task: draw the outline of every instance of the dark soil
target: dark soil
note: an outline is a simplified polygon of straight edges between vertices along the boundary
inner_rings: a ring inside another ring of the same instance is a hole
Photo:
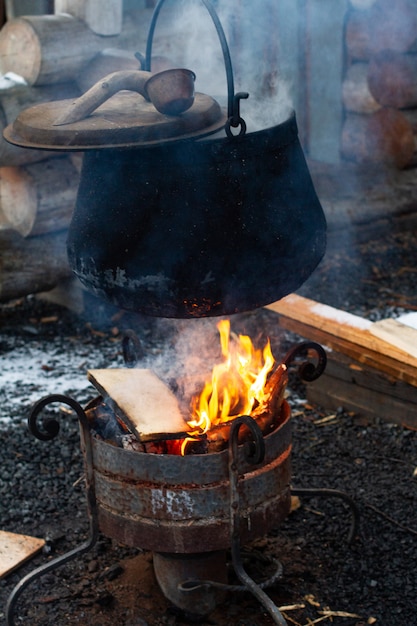
[[[255,579],[263,578],[268,568],[258,556],[278,558],[283,567],[283,576],[266,591],[285,616],[289,625],[331,624],[335,626],[410,626],[417,625],[415,593],[417,588],[417,434],[400,426],[347,413],[342,408],[332,413],[306,404],[303,386],[293,373],[289,391],[293,428],[293,486],[340,489],[355,500],[360,512],[360,531],[349,546],[347,538],[351,522],[350,508],[338,498],[303,497],[283,524],[247,547],[249,567]],[[0,389],[1,410],[0,437],[0,529],[46,538],[46,550],[0,581],[0,622],[5,623],[5,604],[12,589],[31,569],[83,543],[88,533],[82,462],[76,417],[62,413],[60,434],[52,442],[39,442],[27,432],[25,422],[30,406],[26,399],[38,391],[32,381],[28,386],[23,367],[12,398]],[[93,550],[46,575],[26,588],[16,605],[15,622],[36,626],[75,624],[141,626],[190,624],[191,617],[174,608],[163,596],[154,579],[151,554],[138,548],[125,547],[101,535]],[[64,386],[61,378],[74,368],[74,378],[85,378],[86,368],[122,365],[121,338],[124,328],[133,327],[141,339],[146,354],[158,357],[168,344],[174,354],[173,335],[183,322],[158,321],[113,311],[90,299],[83,314],[30,297],[0,308],[0,346],[3,371],[17,350],[43,349],[52,358],[33,363],[28,355],[28,366],[39,369],[39,395],[43,394],[45,378],[55,393],[66,393],[83,403],[95,396],[94,389]],[[352,232],[347,246],[331,245],[325,259],[299,293],[322,302],[373,319],[416,308],[417,231],[394,232],[389,227],[380,237],[363,241]],[[249,592],[230,592],[216,610],[199,623],[216,625],[261,626],[274,623],[266,611]],[[259,343],[269,335],[277,359],[299,338],[280,331],[275,314],[262,310],[232,318],[232,329],[247,332]],[[207,321],[204,329],[214,328],[215,321]]]

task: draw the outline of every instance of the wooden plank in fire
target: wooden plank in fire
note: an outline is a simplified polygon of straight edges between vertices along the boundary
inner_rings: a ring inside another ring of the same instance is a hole
[[[383,339],[378,324],[357,316],[300,296],[293,294],[275,303],[270,304],[266,308],[275,312],[279,315],[279,322],[282,327],[308,339],[316,341],[334,350],[346,355],[362,364],[367,365],[396,379],[417,387],[417,359],[415,354],[410,354],[413,348],[405,349],[405,344],[396,339],[394,331],[390,337],[386,332]]]
[[[151,370],[135,368],[110,368],[108,369],[94,369],[87,372],[88,379],[93,384],[103,397],[104,401],[116,412],[140,441],[149,441],[161,438],[181,438],[188,427],[180,411],[177,399],[166,384],[154,374]]]

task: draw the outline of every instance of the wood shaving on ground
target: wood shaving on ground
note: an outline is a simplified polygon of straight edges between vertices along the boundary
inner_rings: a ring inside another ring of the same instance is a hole
[[[305,604],[295,604],[291,605],[284,605],[279,607],[279,610],[282,612],[290,611],[295,610],[303,609],[305,608]]]
[[[339,417],[335,414],[331,414],[322,418],[317,419],[313,421],[313,424],[317,426],[325,425],[329,423],[334,423],[338,421],[339,421]]]
[[[319,611],[317,612],[325,618],[337,617],[356,618],[361,618],[361,616],[357,614],[341,611],[323,610],[325,611]]]

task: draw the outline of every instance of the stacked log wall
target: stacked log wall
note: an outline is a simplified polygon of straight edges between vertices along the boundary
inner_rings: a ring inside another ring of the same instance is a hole
[[[345,30],[345,41],[346,59],[342,95],[344,110],[344,120],[341,136],[341,158],[359,163],[383,163],[400,169],[417,165],[417,0],[350,0],[350,7],[346,17]]]
[[[84,90],[86,73],[90,74],[90,65],[100,66],[101,77],[110,72],[132,66],[135,62],[134,53],[147,37],[138,35],[138,23],[125,15],[119,34],[97,33],[105,27],[99,23],[102,15],[95,15],[90,11],[86,18],[90,21],[97,20],[95,30],[77,16],[66,14],[26,16],[9,19],[0,30],[0,75],[11,75],[11,87],[0,90],[0,303],[31,294],[52,289],[72,274],[66,256],[66,235],[76,200],[83,154],[23,148],[9,144],[2,136],[3,129],[13,122],[22,110],[40,103],[78,97]],[[107,2],[109,12],[122,1]],[[25,83],[13,83],[13,74],[24,79]]]

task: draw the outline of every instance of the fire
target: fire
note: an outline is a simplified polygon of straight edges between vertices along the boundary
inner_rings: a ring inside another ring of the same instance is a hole
[[[230,336],[230,320],[221,320],[217,326],[219,331],[222,356],[222,361],[214,366],[209,380],[207,380],[200,395],[194,396],[191,402],[191,410],[192,418],[188,421],[191,431],[189,436],[201,435],[217,425],[230,421],[241,415],[249,414],[266,400],[268,395],[265,389],[267,378],[275,363],[269,340],[263,349],[256,349],[248,335]]]

